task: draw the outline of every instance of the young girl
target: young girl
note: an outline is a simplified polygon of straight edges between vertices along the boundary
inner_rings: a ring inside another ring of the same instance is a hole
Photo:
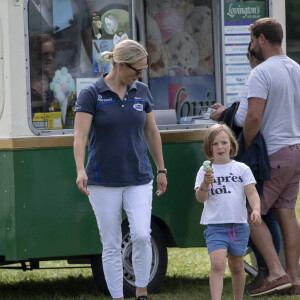
[[[204,233],[211,263],[210,286],[212,300],[220,300],[222,295],[223,283],[223,277],[226,266],[226,258],[228,255],[228,263],[232,276],[232,283],[234,300],[242,300],[243,296],[245,281],[245,274],[243,264],[243,257],[246,253],[246,249],[249,236],[249,226],[247,222],[246,195],[253,211],[249,220],[258,226],[261,222],[260,209],[260,200],[255,187],[256,182],[250,168],[244,164],[230,159],[237,154],[238,146],[236,141],[230,129],[225,125],[221,124],[217,124],[210,127],[207,131],[204,142],[204,153],[206,157],[212,161],[213,172],[204,172],[203,166],[199,169],[196,179],[195,188],[197,201],[204,204],[204,208],[202,214],[200,223],[204,225],[208,225]]]

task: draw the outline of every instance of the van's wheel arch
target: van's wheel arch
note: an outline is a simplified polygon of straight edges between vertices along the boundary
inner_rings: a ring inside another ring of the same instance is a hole
[[[151,226],[152,230],[151,236],[152,248],[152,264],[150,274],[150,280],[148,286],[148,293],[157,293],[165,277],[167,269],[168,257],[166,243],[165,239],[160,229],[156,223],[152,222]],[[122,233],[123,237],[122,242],[122,252],[124,283],[124,294],[126,297],[135,296],[135,287],[134,283],[135,279],[133,271],[131,256],[132,258],[132,244],[131,242],[128,221],[127,220],[122,223]],[[99,290],[105,294],[109,294],[104,275],[101,255],[93,255],[91,258],[91,265],[94,279]]]

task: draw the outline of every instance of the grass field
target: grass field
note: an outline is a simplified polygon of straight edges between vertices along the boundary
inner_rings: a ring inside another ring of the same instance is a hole
[[[112,298],[100,294],[96,288],[90,268],[80,268],[76,269],[67,269],[37,270],[24,272],[20,270],[0,270],[0,300],[48,300],[52,299],[59,300],[107,300]],[[209,284],[209,272],[210,266],[209,259],[206,248],[191,248],[187,249],[172,248],[168,249],[169,259],[167,274],[159,294],[150,295],[149,300],[206,300],[210,299]],[[230,274],[227,268],[225,275],[224,282],[223,300],[233,300]],[[293,300],[300,299],[300,297],[274,295],[255,298],[261,300]],[[59,261],[55,262],[42,262],[40,267],[63,267],[69,265],[64,261]],[[299,221],[300,219],[300,201],[297,202],[297,215]],[[245,294],[244,299],[254,299]],[[247,276],[247,281],[251,280],[251,277]]]

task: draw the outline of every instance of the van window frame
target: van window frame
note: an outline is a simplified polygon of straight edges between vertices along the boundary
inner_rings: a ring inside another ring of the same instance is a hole
[[[24,23],[25,45],[26,67],[26,74],[27,106],[27,114],[28,124],[30,129],[34,134],[38,136],[40,135],[44,136],[51,135],[59,135],[57,136],[72,135],[74,132],[74,128],[50,129],[39,129],[35,127],[33,123],[32,106],[31,80],[30,63],[30,49],[29,14],[29,2],[33,0],[25,0],[23,4]],[[132,29],[133,24],[132,19],[133,12],[132,3],[135,0],[127,0],[128,5],[122,5],[128,7],[129,21],[129,26],[131,34],[137,29]],[[114,4],[109,4],[105,10],[107,10],[115,8],[119,8],[118,3]]]

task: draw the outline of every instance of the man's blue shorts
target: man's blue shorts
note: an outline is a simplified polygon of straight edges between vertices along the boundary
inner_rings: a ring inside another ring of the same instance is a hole
[[[229,254],[237,256],[244,256],[246,253],[249,237],[249,227],[248,223],[228,223],[226,224],[212,224],[208,225],[204,232],[204,237],[205,237],[208,250],[208,253],[220,249],[227,249]]]

